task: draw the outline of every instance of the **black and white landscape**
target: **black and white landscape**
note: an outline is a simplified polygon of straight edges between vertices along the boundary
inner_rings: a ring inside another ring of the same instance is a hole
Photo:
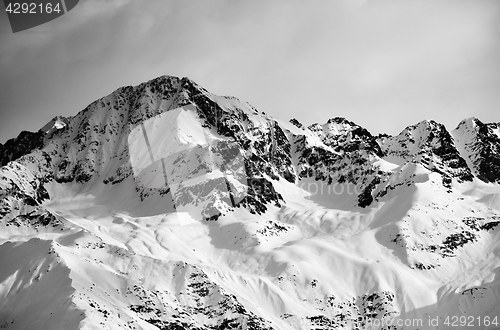
[[[268,116],[235,97],[214,95],[188,78],[162,76],[136,86],[123,87],[89,105],[75,116],[54,118],[37,132],[23,132],[0,147],[0,326],[5,329],[437,329],[452,329],[452,322],[474,324],[476,328],[495,329],[500,309],[500,123],[484,123],[478,118],[463,119],[452,132],[432,119],[405,128],[397,136],[377,135],[342,117],[306,127],[294,119],[287,121]]]
[[[500,1],[494,0],[181,0],[40,0],[19,2],[7,0],[0,7],[0,330],[314,330],[411,330],[500,329]],[[62,12],[22,18],[12,8],[54,9],[60,4]],[[11,22],[32,23],[31,28],[13,33]]]

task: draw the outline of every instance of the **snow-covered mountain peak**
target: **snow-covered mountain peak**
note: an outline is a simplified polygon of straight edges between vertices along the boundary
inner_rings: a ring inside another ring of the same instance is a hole
[[[402,164],[410,161],[419,163],[430,170],[444,175],[443,184],[449,187],[451,178],[456,178],[460,181],[471,181],[473,177],[469,168],[456,146],[453,138],[444,125],[431,120],[425,120],[413,125],[408,126],[399,134],[393,137],[387,136],[379,138],[379,142],[384,153],[386,161]]]
[[[317,135],[322,141],[326,145],[338,152],[345,151],[351,152],[355,150],[364,150],[374,155],[381,156],[382,154],[374,136],[364,128],[342,117],[335,117],[328,120],[325,124],[321,125],[317,123],[309,126],[308,129]]]
[[[342,117],[335,117],[328,120],[325,124],[321,125],[317,123],[313,124],[308,127],[311,131],[317,132],[317,134],[322,135],[345,135],[346,133],[356,129],[360,127],[360,126]]]
[[[69,122],[70,122],[69,119],[62,116],[56,116],[39,130],[41,132],[45,134],[46,135],[50,135],[55,131],[63,129],[68,126]]]
[[[446,134],[446,129],[444,125],[433,120],[423,120],[418,123],[407,127],[398,135],[403,136],[411,136],[413,139],[422,141],[419,143],[429,143],[428,139],[433,139],[436,134]]]
[[[476,118],[470,118],[462,121],[452,133],[458,145],[468,162],[469,166],[480,179],[487,182],[500,182],[500,127],[499,123],[484,123]]]
[[[472,130],[479,124],[480,126],[482,123],[478,118],[474,117],[470,117],[461,121],[458,125],[456,129],[460,129],[458,128]]]

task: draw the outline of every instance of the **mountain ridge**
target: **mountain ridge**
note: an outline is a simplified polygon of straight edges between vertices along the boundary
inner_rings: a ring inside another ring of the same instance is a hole
[[[148,82],[135,86],[126,86],[119,88],[108,96],[95,101],[75,116],[66,118],[61,116],[55,117],[37,132],[22,131],[18,137],[9,139],[4,145],[0,145],[1,166],[6,165],[10,160],[15,160],[36,149],[40,149],[46,141],[43,141],[55,134],[61,133],[71,120],[86,112],[90,108],[98,102],[105,103],[107,98],[116,96],[120,98],[120,94],[134,91],[136,95],[128,102],[133,104],[138,95],[148,88],[148,92],[160,92],[159,86],[163,83],[168,82],[164,88],[162,97],[171,97],[175,95],[173,102],[177,105],[183,105],[190,101],[187,97],[198,98],[208,92],[188,78],[179,78],[168,76],[161,76]],[[324,125],[312,124],[306,128],[320,135],[325,133],[318,133],[325,130],[321,126],[335,124],[353,128],[354,134],[372,139],[368,144],[367,148],[373,148],[378,157],[383,155],[379,145],[384,143],[381,137],[389,138],[388,134],[379,134],[377,143],[373,140],[377,139],[364,128],[342,117],[331,117]],[[470,121],[480,123],[481,139],[493,139],[496,144],[498,137],[488,132],[488,127],[498,128],[500,123],[483,124],[475,117]],[[438,125],[441,131],[446,131],[446,127],[431,120],[423,120],[417,124],[406,127],[399,135],[420,125]],[[203,119],[209,124],[214,125],[213,118],[218,118],[209,109],[211,105],[204,104],[208,113]],[[154,113],[148,106],[141,112],[142,120],[146,120]],[[132,124],[137,122],[136,114],[132,114],[129,119]],[[454,131],[460,128],[468,119],[463,119]],[[344,134],[333,134],[330,139],[348,134],[344,131]],[[487,180],[497,180],[494,174],[490,174]],[[305,128],[301,123],[294,119],[295,125]],[[167,88],[175,87],[173,92]]]

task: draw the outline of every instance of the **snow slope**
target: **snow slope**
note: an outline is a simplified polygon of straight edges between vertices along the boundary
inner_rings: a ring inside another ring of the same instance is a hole
[[[441,124],[428,120],[406,128],[397,136],[373,136],[365,129],[343,118],[332,118],[325,124],[305,127],[296,120],[285,122],[257,112],[252,106],[233,97],[216,96],[187,78],[162,76],[137,86],[124,87],[93,103],[72,118],[55,117],[37,133],[24,132],[0,147],[0,288],[0,329],[413,329],[500,328],[500,188],[495,167],[499,159],[498,124],[482,124],[476,119],[464,121],[450,134]]]

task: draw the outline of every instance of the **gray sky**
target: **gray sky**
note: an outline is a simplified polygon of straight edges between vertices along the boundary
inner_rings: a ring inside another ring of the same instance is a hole
[[[265,113],[287,120],[294,117],[306,125],[316,122],[324,123],[330,117],[343,116],[365,127],[374,134],[382,132],[397,134],[406,126],[424,119],[433,119],[453,129],[461,119],[475,116],[486,122],[500,122],[500,1],[374,0],[327,1],[323,0],[192,1],[170,0],[80,0],[79,4],[66,15],[33,29],[12,34],[4,10],[0,15],[0,143],[24,130],[36,131],[56,115],[74,115],[93,101],[125,85],[135,85],[164,74],[189,77],[213,93],[234,96],[249,102]]]

